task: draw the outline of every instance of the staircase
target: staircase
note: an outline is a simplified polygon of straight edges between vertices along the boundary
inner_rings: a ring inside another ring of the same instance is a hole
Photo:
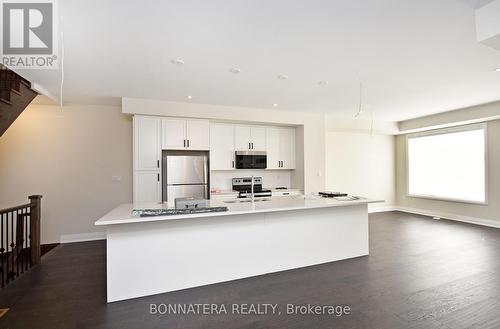
[[[31,83],[6,67],[0,64],[0,138],[4,133],[23,111],[37,95],[37,93],[31,89]]]

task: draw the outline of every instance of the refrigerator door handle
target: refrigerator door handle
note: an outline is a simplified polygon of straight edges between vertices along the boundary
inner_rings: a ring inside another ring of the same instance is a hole
[[[210,183],[208,181],[208,160],[205,156],[203,168],[203,182],[206,184]]]

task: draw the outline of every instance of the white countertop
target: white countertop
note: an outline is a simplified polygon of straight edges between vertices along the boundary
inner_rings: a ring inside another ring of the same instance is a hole
[[[173,208],[173,204],[161,204],[155,203],[151,204],[123,204],[114,209],[95,222],[95,225],[110,225],[159,221],[178,220],[195,218],[229,216],[244,214],[273,212],[306,209],[333,207],[349,206],[372,203],[383,202],[383,200],[369,199],[363,198],[358,200],[348,201],[340,201],[330,198],[296,196],[287,198],[279,197],[267,198],[271,201],[244,202],[230,203],[220,200],[209,200],[208,207],[228,207],[228,211],[224,212],[220,212],[189,214],[164,216],[146,217],[141,217],[132,215],[133,209],[150,209]]]

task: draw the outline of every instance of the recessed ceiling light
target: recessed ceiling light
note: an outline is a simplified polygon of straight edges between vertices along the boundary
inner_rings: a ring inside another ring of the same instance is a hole
[[[279,104],[275,103],[271,105],[274,107],[278,107],[278,105]]]
[[[278,74],[277,79],[282,80],[287,80],[288,78],[288,76],[286,75],[279,75]]]
[[[178,58],[176,59],[171,60],[171,62],[172,64],[180,66],[185,64],[185,61],[181,59]]]
[[[320,81],[318,81],[318,85],[320,86],[324,86],[328,85],[328,81],[322,80]]]
[[[236,67],[232,67],[234,68],[230,68],[229,71],[234,74],[239,74],[241,71],[241,69]]]
[[[192,100],[192,96],[191,95],[187,95],[186,98],[190,100],[191,98]]]
[[[500,68],[496,68],[495,70],[496,72],[500,72]]]

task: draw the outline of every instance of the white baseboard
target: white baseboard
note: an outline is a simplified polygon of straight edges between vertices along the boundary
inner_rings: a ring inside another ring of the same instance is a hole
[[[375,211],[370,211],[370,213],[374,212],[391,211],[399,211],[414,214],[422,215],[432,217],[438,217],[444,219],[462,222],[478,225],[496,228],[500,228],[500,221],[493,220],[489,219],[477,218],[468,216],[464,216],[455,214],[447,213],[436,212],[428,210],[415,208],[395,206],[390,209],[383,210],[375,209]]]
[[[396,206],[389,205],[385,206],[377,206],[371,207],[369,204],[368,209],[368,213],[375,213],[392,211],[398,210]]]
[[[65,243],[80,242],[89,241],[102,240],[106,239],[106,232],[94,232],[90,233],[72,234],[65,235],[61,235],[60,238],[60,243]]]

